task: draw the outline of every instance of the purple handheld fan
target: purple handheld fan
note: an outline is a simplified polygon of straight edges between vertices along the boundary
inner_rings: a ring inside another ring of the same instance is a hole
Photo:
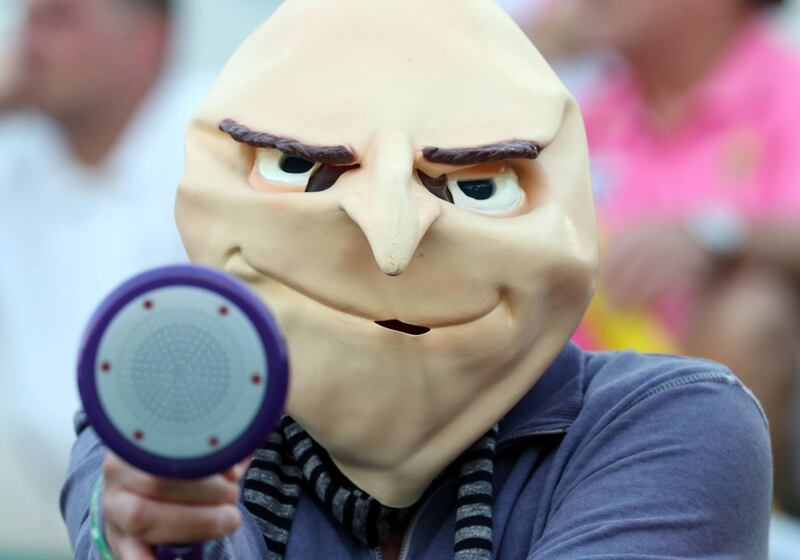
[[[225,471],[254,451],[276,425],[282,413],[289,381],[285,343],[276,323],[266,306],[242,283],[225,274],[202,266],[162,267],[134,277],[116,289],[102,303],[90,321],[82,345],[78,367],[79,393],[92,427],[111,450],[133,466],[159,476],[177,479],[198,478]],[[203,544],[163,547],[157,550],[159,558],[203,558]]]

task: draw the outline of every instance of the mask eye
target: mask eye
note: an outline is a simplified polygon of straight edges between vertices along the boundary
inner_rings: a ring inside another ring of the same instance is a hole
[[[314,173],[318,170],[321,164],[292,155],[285,154],[278,149],[258,149],[256,159],[256,169],[261,178],[267,181],[305,187]]]
[[[459,190],[467,197],[479,201],[489,200],[496,192],[496,183],[495,178],[488,178],[471,180],[459,180],[455,182]]]
[[[496,214],[511,212],[520,206],[525,199],[525,194],[519,183],[517,176],[513,171],[507,168],[502,168],[497,173],[485,176],[469,176],[469,170],[448,177],[448,187],[454,204],[464,209],[483,213]]]

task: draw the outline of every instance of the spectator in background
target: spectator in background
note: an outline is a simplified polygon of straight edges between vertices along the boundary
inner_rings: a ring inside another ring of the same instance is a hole
[[[0,105],[5,110],[0,120],[0,423],[0,558],[8,546],[51,552],[66,543],[57,512],[58,491],[74,436],[68,425],[78,406],[74,367],[81,333],[93,309],[112,288],[137,271],[186,259],[173,220],[174,193],[182,172],[184,131],[206,84],[176,79],[168,73],[172,19],[169,0],[29,0],[19,42]]]
[[[584,104],[599,215],[605,241],[604,269],[599,293],[578,335],[587,345],[635,347],[640,350],[681,351],[718,360],[730,366],[757,394],[771,420],[778,496],[786,496],[788,414],[799,366],[800,206],[800,159],[796,150],[800,128],[800,60],[774,39],[761,17],[766,7],[782,3],[778,0],[577,0],[574,7],[586,45],[613,48],[624,62],[610,71],[595,94]]]
[[[560,69],[579,68],[586,78],[577,83],[569,71],[561,76],[575,88],[584,108],[593,164],[593,180],[605,250],[600,288],[575,338],[585,346],[689,353],[713,358],[729,365],[756,393],[770,418],[775,464],[776,506],[770,537],[770,560],[790,560],[800,556],[800,521],[779,511],[781,507],[799,515],[797,430],[792,435],[791,420],[799,417],[797,378],[800,373],[800,165],[796,138],[800,135],[800,59],[775,39],[764,17],[768,8],[787,3],[780,0],[537,0],[537,11],[529,0],[499,0]],[[607,66],[596,85],[594,67]],[[617,57],[597,56],[610,50]]]

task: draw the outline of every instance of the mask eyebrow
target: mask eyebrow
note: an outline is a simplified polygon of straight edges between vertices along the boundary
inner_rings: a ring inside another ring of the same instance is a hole
[[[426,160],[432,163],[451,165],[475,165],[497,161],[519,158],[526,159],[536,159],[544,148],[536,142],[524,140],[511,140],[511,141],[474,147],[460,148],[449,148],[427,147],[423,149],[423,155]]]
[[[297,140],[252,130],[246,126],[231,119],[224,119],[219,125],[219,130],[228,134],[236,141],[258,148],[275,148],[288,155],[299,157],[310,161],[333,165],[342,165],[351,164],[356,161],[356,156],[351,149],[343,145],[333,146],[317,146],[305,144]]]

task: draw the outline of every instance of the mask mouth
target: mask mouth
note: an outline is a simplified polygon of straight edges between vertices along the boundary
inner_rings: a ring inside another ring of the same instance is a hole
[[[428,327],[410,324],[394,319],[391,320],[375,321],[376,324],[382,327],[415,336],[422,335],[428,333],[431,329]]]

